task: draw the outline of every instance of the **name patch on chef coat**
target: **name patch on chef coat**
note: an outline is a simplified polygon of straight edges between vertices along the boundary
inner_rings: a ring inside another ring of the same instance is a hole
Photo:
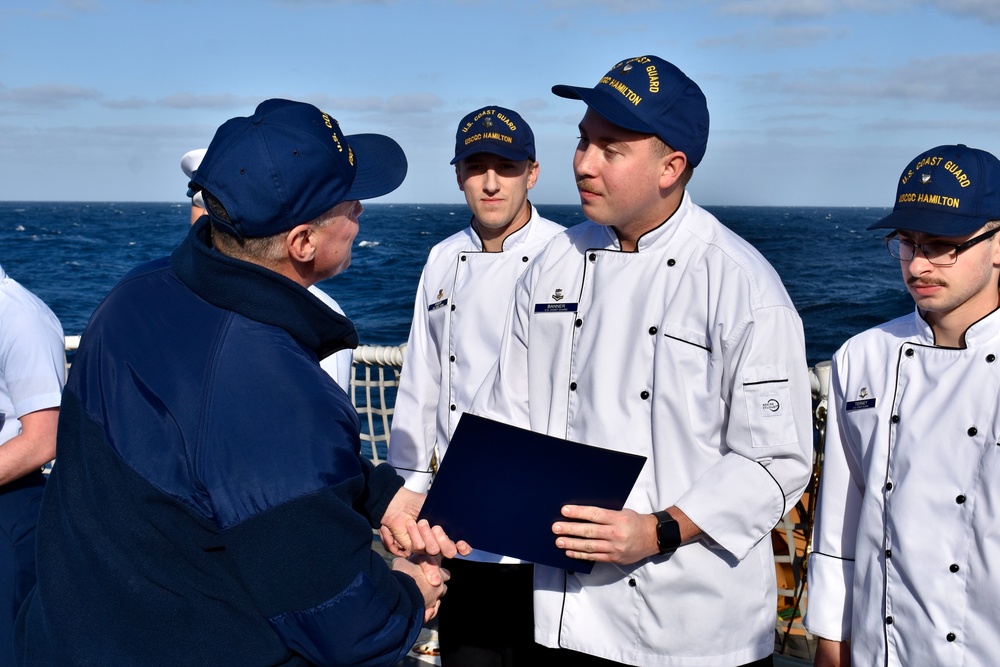
[[[874,408],[876,404],[876,399],[873,397],[860,400],[852,401],[847,402],[845,408],[847,412],[858,410]]]
[[[577,312],[578,308],[578,303],[536,303],[534,309],[534,313],[572,312]]]
[[[428,306],[428,311],[431,312],[447,305],[448,303],[448,299],[444,299],[433,303]]]

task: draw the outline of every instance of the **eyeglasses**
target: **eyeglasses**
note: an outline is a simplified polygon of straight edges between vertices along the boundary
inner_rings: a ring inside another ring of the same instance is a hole
[[[959,253],[977,244],[994,236],[1000,231],[1000,226],[970,239],[960,244],[954,244],[936,241],[920,244],[898,237],[897,231],[884,238],[884,241],[889,253],[893,258],[905,261],[909,261],[913,259],[918,248],[927,261],[935,266],[953,266],[957,261]]]

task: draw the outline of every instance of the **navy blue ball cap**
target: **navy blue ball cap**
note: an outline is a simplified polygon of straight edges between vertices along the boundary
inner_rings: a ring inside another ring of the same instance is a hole
[[[313,220],[343,201],[368,199],[389,193],[401,184],[407,172],[407,162],[401,147],[389,137],[373,134],[345,135],[333,117],[310,104],[280,99],[270,99],[261,103],[252,116],[231,118],[218,129],[192,179],[195,186],[208,192],[222,203],[231,221],[222,220],[209,209],[212,219],[242,237],[268,237]]]
[[[903,230],[945,237],[955,237],[967,235],[983,227],[987,222],[1000,219],[1000,161],[988,152],[960,144],[938,146],[919,155],[908,164],[900,178],[892,213],[870,226],[868,230],[881,229]]]
[[[557,85],[552,87],[552,92],[561,97],[582,100],[593,110],[612,124],[636,132],[655,135],[671,147],[685,154],[690,165],[695,168],[701,161],[706,151],[709,132],[709,115],[706,98],[698,85],[674,65],[656,56],[640,56],[619,62],[592,88]]]
[[[535,148],[533,132],[530,127],[517,112],[498,106],[488,106],[476,110],[466,115],[459,124],[456,134],[455,156],[450,163],[454,165],[463,159],[478,153],[490,153],[513,161],[535,160]]]

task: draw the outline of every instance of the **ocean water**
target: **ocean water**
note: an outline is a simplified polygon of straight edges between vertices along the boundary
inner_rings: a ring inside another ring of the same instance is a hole
[[[803,320],[810,365],[829,358],[846,338],[869,327],[913,310],[912,302],[903,285],[896,260],[891,259],[880,241],[881,233],[865,231],[866,226],[889,212],[882,208],[708,207],[722,222],[751,243],[775,266]],[[51,306],[68,334],[79,334],[105,293],[134,265],[169,254],[188,231],[189,207],[187,202],[173,203],[0,202],[0,266]],[[363,344],[398,345],[406,341],[417,282],[428,251],[435,243],[469,224],[465,205],[409,205],[376,203],[365,206],[349,270],[319,285],[339,302],[356,324]],[[539,213],[569,227],[584,219],[577,205],[554,206],[538,205]]]

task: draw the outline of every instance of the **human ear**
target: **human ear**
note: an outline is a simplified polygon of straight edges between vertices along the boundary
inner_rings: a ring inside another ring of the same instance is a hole
[[[537,180],[540,170],[539,162],[533,161],[529,165],[529,173],[527,183],[527,189],[529,190],[533,188]]]
[[[313,229],[311,225],[307,224],[300,224],[288,231],[285,238],[285,244],[289,257],[299,262],[308,262],[313,260],[315,256],[317,247],[313,237]]]
[[[663,157],[662,162],[662,170],[660,176],[660,185],[661,189],[666,189],[674,185],[682,176],[687,166],[687,159],[685,154],[680,151],[674,151]]]

